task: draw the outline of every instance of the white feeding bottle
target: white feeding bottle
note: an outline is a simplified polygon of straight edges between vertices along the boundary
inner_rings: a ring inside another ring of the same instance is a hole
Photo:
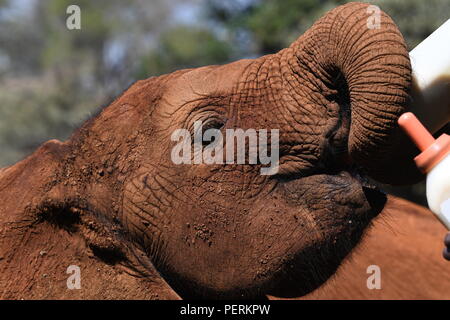
[[[397,120],[401,128],[406,132],[416,145],[422,152],[414,159],[416,164],[421,171],[427,174],[426,185],[426,194],[429,208],[445,226],[450,231],[450,136],[446,134],[442,134],[439,138],[435,139],[421,123],[412,112],[406,112]]]
[[[413,102],[411,111],[419,118],[427,129],[433,133],[450,121],[450,19],[440,27],[410,52],[410,58],[412,70],[413,82],[412,94]]]

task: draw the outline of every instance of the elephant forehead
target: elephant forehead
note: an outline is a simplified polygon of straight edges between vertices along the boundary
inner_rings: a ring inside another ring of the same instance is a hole
[[[172,79],[164,93],[165,100],[174,106],[180,106],[190,102],[211,97],[229,95],[236,91],[238,85],[247,66],[251,64],[254,60],[244,59],[224,65],[217,65],[201,67],[187,71]]]

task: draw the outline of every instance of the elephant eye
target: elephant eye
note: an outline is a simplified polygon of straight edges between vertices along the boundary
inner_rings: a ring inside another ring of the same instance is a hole
[[[223,121],[220,119],[215,118],[211,118],[204,122],[202,128],[202,137],[206,131],[210,129],[222,130],[220,129],[222,129],[224,125],[224,121]],[[204,147],[210,144],[212,142],[208,141],[202,141],[202,144]],[[214,142],[214,141],[215,140],[211,141]]]
[[[196,120],[197,124],[196,126],[192,125],[192,131],[193,135],[199,135],[202,137],[204,137],[205,132],[210,129],[213,129],[220,130],[224,127],[225,123],[225,120],[215,116],[214,117],[210,117],[205,120],[203,119]],[[203,138],[202,141],[202,145],[204,146],[208,145],[212,142],[215,142],[213,141],[203,141]],[[201,126],[198,125],[201,124]]]
[[[224,121],[220,120],[222,119],[213,118],[212,119],[208,119],[207,121],[203,123],[203,132],[209,129],[216,129],[221,130],[224,125]]]

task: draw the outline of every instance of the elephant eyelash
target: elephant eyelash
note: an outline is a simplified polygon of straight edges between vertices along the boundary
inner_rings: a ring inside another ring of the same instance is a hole
[[[220,130],[224,127],[225,123],[225,122],[220,119],[210,119],[205,123],[203,125],[203,130],[205,131],[209,129],[215,129]]]
[[[224,127],[225,123],[222,119],[216,118],[211,118],[213,119],[209,119],[202,123],[202,130],[201,134],[203,138],[204,132],[210,129],[220,130]],[[205,146],[211,143],[211,142],[207,141],[209,142],[202,141],[202,145]]]
[[[215,115],[213,116],[203,117],[199,117],[195,120],[190,122],[188,129],[191,134],[192,135],[196,134],[195,130],[194,129],[194,124],[197,120],[202,122],[202,127],[201,127],[203,131],[202,134],[207,130],[210,129],[215,129],[220,130],[225,126],[226,120],[221,117],[217,116],[219,115]]]
[[[198,102],[194,105],[189,107],[190,110],[188,116],[184,119],[186,126],[184,127],[192,133],[195,120],[196,121],[202,121],[205,123],[211,119],[221,119],[226,113],[226,109],[224,105],[216,101],[212,101],[208,100],[209,101],[202,101]]]

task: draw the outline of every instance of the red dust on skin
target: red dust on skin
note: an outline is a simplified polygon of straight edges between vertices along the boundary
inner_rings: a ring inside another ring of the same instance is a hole
[[[360,240],[365,230],[384,207],[386,197],[367,182],[366,173],[383,181],[388,177],[394,182],[407,182],[421,177],[408,157],[407,146],[396,139],[396,119],[407,107],[411,75],[408,54],[403,40],[393,21],[382,12],[382,31],[365,29],[366,4],[352,3],[331,11],[288,48],[277,53],[252,60],[242,60],[226,65],[184,70],[137,82],[97,115],[88,121],[65,142],[49,141],[24,160],[0,172],[0,298],[87,298],[174,299],[182,297],[218,298],[260,298],[268,294],[289,297],[305,295],[318,287],[334,274],[340,264]],[[175,165],[170,158],[173,142],[169,139],[174,129],[190,129],[195,121],[211,119],[219,130],[231,128],[280,129],[280,170],[275,176],[261,176],[260,165]],[[82,289],[67,291],[65,270],[71,265],[80,266]],[[402,170],[390,160],[400,160]]]

